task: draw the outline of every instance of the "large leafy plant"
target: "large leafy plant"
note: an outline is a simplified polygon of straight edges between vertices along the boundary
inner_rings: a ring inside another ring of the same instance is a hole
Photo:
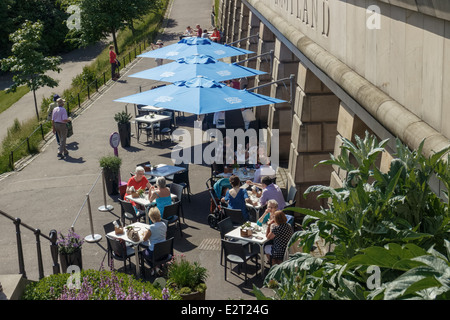
[[[448,238],[450,229],[448,204],[448,196],[450,172],[448,162],[444,158],[445,153],[449,152],[450,146],[428,158],[422,155],[423,142],[416,151],[410,151],[397,140],[397,157],[392,160],[389,171],[385,173],[380,171],[376,165],[388,140],[378,142],[376,138],[366,133],[365,139],[355,136],[355,144],[343,138],[342,153],[337,157],[331,155],[331,159],[322,161],[318,165],[333,165],[348,173],[341,188],[336,189],[329,186],[312,186],[306,190],[305,196],[313,192],[319,192],[319,197],[328,199],[328,206],[319,210],[312,210],[304,208],[289,208],[305,215],[302,231],[296,232],[291,239],[290,244],[298,243],[304,253],[297,253],[281,264],[272,268],[265,280],[265,284],[274,288],[277,298],[316,299],[355,299],[380,298],[392,299],[413,297],[426,298],[441,298],[448,293],[448,282],[434,282],[435,287],[442,291],[438,294],[416,294],[426,281],[428,286],[432,281],[410,276],[416,272],[420,273],[425,262],[448,255]],[[361,257],[372,257],[371,265],[376,266],[382,269],[384,291],[375,293],[367,289],[367,265],[362,263]],[[408,259],[418,259],[405,264],[408,268],[382,264],[374,256],[384,250],[405,255],[409,254]],[[320,238],[324,239],[329,247],[334,249],[322,258],[310,256],[309,251]],[[440,180],[447,189],[442,196],[447,197],[447,203],[430,189],[430,181],[435,177]],[[401,283],[403,278],[407,278],[408,288],[400,294],[391,294],[389,290]],[[444,275],[448,273],[448,256],[446,269],[440,268]],[[261,298],[261,292],[255,288],[257,295]],[[421,256],[426,258],[419,260],[419,251]],[[411,247],[415,249],[412,255]]]

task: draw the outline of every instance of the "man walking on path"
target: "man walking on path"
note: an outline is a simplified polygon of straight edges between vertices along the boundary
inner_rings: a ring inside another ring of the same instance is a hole
[[[67,112],[64,106],[65,101],[61,98],[57,99],[58,106],[53,109],[52,116],[52,121],[53,133],[57,133],[59,137],[60,141],[59,150],[57,156],[63,159],[68,153],[66,146],[66,142],[68,130],[66,122],[68,122],[72,120],[67,116]]]

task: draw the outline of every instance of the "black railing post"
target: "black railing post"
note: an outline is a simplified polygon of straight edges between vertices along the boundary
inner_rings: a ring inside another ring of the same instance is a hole
[[[42,138],[44,141],[45,138],[43,128],[43,126],[41,122],[40,126]]]
[[[20,218],[15,218],[14,223],[16,227],[16,233],[17,247],[18,251],[19,273],[25,278],[27,278],[25,268],[23,254],[23,249],[22,245],[21,236],[20,226],[21,220]]]
[[[79,95],[79,92],[77,95],[78,103],[79,109],[81,106],[80,93]]]
[[[11,151],[10,154],[10,166],[12,169],[13,171],[14,169],[14,160],[13,151]]]
[[[27,144],[28,152],[31,153],[29,139],[29,138],[28,136],[26,140]]]
[[[95,82],[96,92],[98,92],[98,84],[97,79],[96,77]]]
[[[88,99],[90,99],[90,90],[89,85],[87,85],[87,89]]]
[[[51,240],[50,243],[50,251],[52,256],[53,264],[53,274],[59,274],[60,272],[60,266],[58,260],[58,254],[57,235],[57,231],[53,229],[53,230],[50,231],[49,236]]]
[[[103,83],[105,86],[106,82],[106,74],[104,71],[103,76],[103,81],[104,81]]]
[[[39,279],[45,278],[44,277],[44,271],[43,264],[41,247],[40,240],[40,235],[41,231],[38,229],[37,228],[34,232],[34,233],[36,237],[36,241],[37,255],[38,261]]]

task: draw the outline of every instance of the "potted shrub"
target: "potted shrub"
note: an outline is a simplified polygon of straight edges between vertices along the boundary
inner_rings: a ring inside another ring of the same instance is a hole
[[[176,255],[169,264],[168,269],[168,278],[167,283],[169,286],[178,290],[180,295],[183,300],[205,300],[206,288],[207,269],[203,267],[197,262],[190,262],[182,255]]]
[[[63,235],[60,231],[57,241],[59,255],[62,272],[65,273],[67,272],[67,268],[72,265],[75,265],[82,269],[82,251],[81,251],[84,240],[80,238],[80,236],[70,229],[68,235]]]
[[[130,114],[125,111],[122,111],[115,114],[114,118],[118,125],[118,130],[122,147],[128,147],[130,146],[131,138],[131,125],[130,121],[132,117],[131,114]]]
[[[102,167],[104,172],[106,188],[109,195],[114,195],[119,193],[119,184],[120,180],[119,176],[121,163],[121,158],[114,155],[110,155],[104,156],[100,159],[100,167]]]

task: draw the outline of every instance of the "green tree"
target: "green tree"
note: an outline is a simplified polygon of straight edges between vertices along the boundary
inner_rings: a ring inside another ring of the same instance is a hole
[[[7,58],[0,60],[1,67],[3,71],[9,71],[13,73],[13,84],[6,92],[15,91],[20,85],[27,85],[29,89],[33,91],[37,119],[39,120],[39,115],[36,98],[35,91],[41,87],[47,86],[52,87],[57,86],[58,82],[44,73],[48,71],[55,71],[59,72],[61,69],[59,65],[61,61],[61,57],[47,57],[40,51],[41,47],[40,42],[42,36],[43,28],[42,23],[26,21],[22,25],[18,30],[10,35],[10,40],[13,44],[11,51],[12,55]]]
[[[147,0],[68,0],[65,4],[74,4],[79,6],[81,10],[81,30],[73,30],[71,34],[72,39],[77,38],[80,45],[86,45],[105,38],[111,34],[113,39],[116,54],[119,54],[119,49],[117,43],[116,34],[119,30],[128,26],[133,30],[133,19],[139,19],[152,10],[156,10],[161,5],[160,1],[156,0],[151,1]]]

